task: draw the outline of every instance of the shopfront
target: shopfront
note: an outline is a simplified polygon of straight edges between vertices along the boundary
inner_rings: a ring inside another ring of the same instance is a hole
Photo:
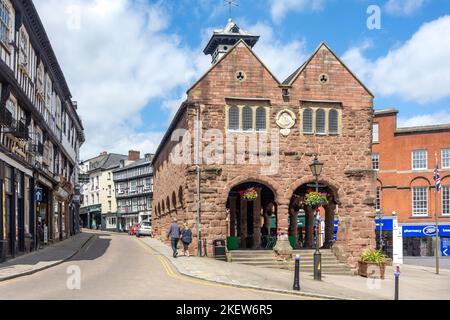
[[[435,255],[436,237],[435,239],[436,228],[434,224],[423,224],[419,225],[402,225],[403,233],[403,256],[426,257],[430,257]],[[441,256],[450,256],[450,224],[446,225],[439,225],[440,251]]]
[[[375,219],[376,228],[375,226],[376,240],[376,246],[377,250],[381,250],[382,253],[391,259],[393,256],[393,217],[388,216],[381,219],[381,226],[379,218]],[[381,233],[381,238],[380,236]]]

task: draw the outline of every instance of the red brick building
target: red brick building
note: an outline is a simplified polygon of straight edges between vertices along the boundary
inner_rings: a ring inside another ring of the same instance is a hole
[[[192,224],[194,236],[198,235],[196,223],[201,220],[203,238],[210,254],[213,240],[226,239],[238,248],[270,248],[270,242],[280,232],[289,231],[295,248],[313,247],[314,212],[304,204],[304,196],[315,180],[309,168],[316,154],[325,165],[319,179],[321,192],[326,193],[328,201],[323,213],[325,224],[324,247],[329,247],[333,238],[333,221],[339,217],[337,240],[332,248],[339,259],[354,267],[363,249],[375,246],[374,222],[376,179],[375,171],[371,169],[373,104],[373,96],[329,48],[326,44],[321,44],[306,62],[283,82],[279,82],[252,50],[259,37],[248,34],[230,20],[224,30],[215,31],[204,52],[213,56],[213,66],[187,92],[188,97],[176,114],[154,157],[154,217],[153,224],[155,235],[163,239],[171,218],[175,216]],[[200,145],[201,149],[200,176],[198,180],[196,161],[196,117],[201,119]],[[252,150],[252,138],[268,142],[268,157],[273,161],[268,164],[262,161],[265,149]],[[246,201],[242,195],[253,187],[259,196],[251,201]],[[206,155],[214,145],[224,151],[213,153],[215,161],[209,161]],[[248,148],[240,154],[239,141]],[[182,163],[176,160],[182,156],[189,161]],[[227,142],[222,144],[217,141],[225,137]],[[299,216],[304,218],[304,223],[294,223],[300,220]],[[199,194],[201,208],[197,208]],[[272,164],[275,170],[267,170]]]
[[[395,210],[399,223],[403,228],[403,256],[434,256],[434,238],[427,236],[420,231],[429,226],[435,224],[435,191],[434,170],[437,156],[442,187],[438,195],[438,204],[437,208],[439,224],[441,225],[440,234],[443,240],[441,247],[445,248],[450,237],[450,125],[439,125],[402,128],[397,128],[397,110],[393,109],[375,110],[373,137],[373,169],[378,170],[377,189],[377,209],[380,209],[388,220]],[[384,235],[388,250],[391,243],[391,237],[388,226]]]

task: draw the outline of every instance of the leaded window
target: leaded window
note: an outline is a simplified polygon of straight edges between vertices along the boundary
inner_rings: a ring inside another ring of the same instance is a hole
[[[235,106],[233,106],[229,108],[228,115],[228,129],[231,130],[239,130],[239,108]]]
[[[253,113],[251,108],[249,107],[244,107],[243,110],[242,118],[243,124],[243,130],[245,131],[249,131],[253,130]]]
[[[313,123],[312,110],[310,109],[305,109],[303,112],[303,133],[305,133],[309,134],[313,133]]]
[[[264,107],[258,107],[256,111],[256,130],[259,131],[265,131],[266,129],[266,111]]]
[[[329,134],[338,134],[338,114],[337,110],[331,109],[329,112],[329,126],[328,131],[329,129]]]
[[[375,170],[379,170],[379,154],[372,154],[372,169]]]
[[[325,124],[325,111],[322,109],[318,109],[316,112],[316,133],[320,134],[324,134],[326,133]]]
[[[380,211],[381,209],[381,187],[377,187],[376,190],[376,211]]]
[[[1,41],[6,44],[8,43],[10,30],[10,14],[9,9],[4,1],[0,1],[0,41]]]

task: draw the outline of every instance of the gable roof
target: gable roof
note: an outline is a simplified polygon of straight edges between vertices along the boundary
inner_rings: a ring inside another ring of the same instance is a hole
[[[247,44],[243,39],[240,39],[234,46],[213,65],[188,89],[187,92],[188,93],[204,79],[208,74],[226,58],[232,52],[240,45],[243,44],[250,52],[261,64],[269,73],[279,86],[281,84],[280,82],[270,70],[254,52]]]
[[[129,157],[128,156],[119,154],[111,153],[108,154],[99,156],[99,157],[94,158],[95,161],[90,161],[90,168],[89,172],[91,172],[99,170],[107,170],[119,166],[120,162],[120,160],[125,160]]]
[[[285,80],[283,81],[282,85],[285,86],[292,86],[292,85],[306,68],[311,61],[322,48],[325,47],[336,59],[353,77],[373,98],[374,96],[373,94],[364,84],[347,66],[330,48],[325,42],[322,42],[304,64],[303,64],[292,74]]]

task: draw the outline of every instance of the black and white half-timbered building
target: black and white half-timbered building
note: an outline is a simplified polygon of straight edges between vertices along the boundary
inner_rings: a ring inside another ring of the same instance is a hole
[[[0,261],[34,250],[39,246],[65,239],[79,230],[79,220],[77,212],[79,205],[75,192],[78,172],[79,149],[85,139],[81,120],[77,114],[77,104],[72,99],[71,93],[37,12],[31,0],[0,0],[0,184]]]

